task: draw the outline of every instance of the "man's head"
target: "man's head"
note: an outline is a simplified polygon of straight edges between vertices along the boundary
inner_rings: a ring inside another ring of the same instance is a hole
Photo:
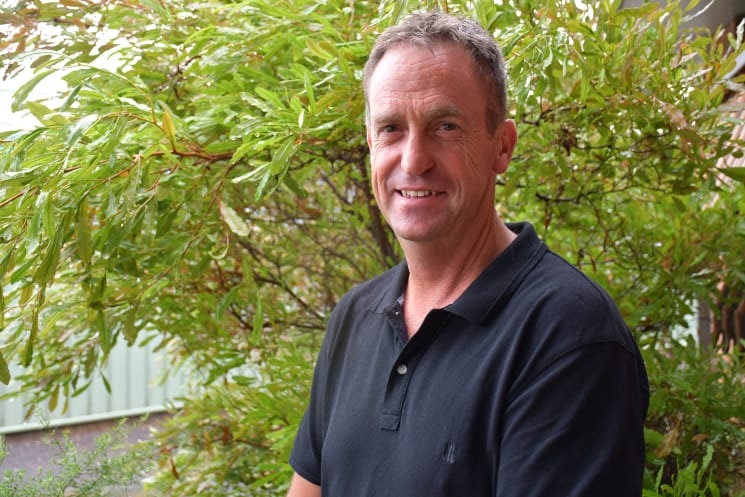
[[[495,230],[494,196],[496,176],[505,172],[511,159],[517,139],[514,121],[499,117],[503,114],[494,99],[493,84],[485,83],[484,69],[473,56],[473,49],[465,44],[428,34],[415,43],[398,41],[387,44],[385,51],[379,46],[366,74],[367,140],[370,149],[371,179],[377,203],[399,240],[413,246],[431,248],[461,246],[466,248],[477,246]],[[487,42],[485,34],[475,36],[472,29],[461,29],[460,38],[477,38],[493,48],[492,55],[499,53],[492,41]],[[446,15],[441,24],[451,25]],[[406,28],[406,32],[417,33],[416,29]],[[442,18],[442,14],[424,15]]]
[[[406,45],[425,48],[444,43],[450,43],[461,46],[467,49],[475,62],[485,86],[488,97],[486,102],[488,126],[492,132],[507,116],[506,79],[503,56],[493,37],[474,20],[438,12],[422,12],[409,15],[398,24],[387,29],[379,36],[365,65],[363,77],[363,86],[366,96],[366,108],[368,104],[367,96],[370,78],[386,52],[397,46]]]

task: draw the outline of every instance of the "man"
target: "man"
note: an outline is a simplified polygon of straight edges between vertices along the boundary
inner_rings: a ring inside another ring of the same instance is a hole
[[[503,59],[491,36],[475,22],[441,13],[418,13],[380,35],[365,68],[364,81],[373,188],[378,205],[402,247],[406,262],[344,295],[332,314],[315,370],[310,405],[301,424],[290,461],[295,471],[288,497],[471,497],[492,496],[621,497],[640,496],[644,456],[643,425],[648,402],[647,376],[637,348],[612,300],[596,285],[544,246],[529,223],[506,225],[494,211],[495,177],[507,169],[517,140],[516,124],[507,118]]]

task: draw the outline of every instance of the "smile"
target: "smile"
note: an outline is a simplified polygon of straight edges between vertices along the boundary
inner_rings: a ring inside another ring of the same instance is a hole
[[[434,196],[438,193],[430,190],[399,190],[399,193],[405,198],[421,198]]]

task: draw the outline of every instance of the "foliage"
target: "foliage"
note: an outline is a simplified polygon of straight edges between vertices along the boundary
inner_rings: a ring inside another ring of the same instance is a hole
[[[709,466],[711,464],[712,450],[708,445],[706,454],[700,466],[696,462],[692,462],[676,473],[673,484],[666,484],[662,483],[662,476],[663,470],[660,470],[655,485],[655,491],[644,490],[641,497],[720,497],[719,489],[716,484],[711,481]]]
[[[283,495],[289,482],[287,463],[295,433],[309,396],[309,366],[313,358],[288,344],[289,352],[267,361],[261,372],[254,375],[237,375],[219,384],[210,385],[198,397],[186,399],[180,414],[167,423],[161,434],[160,475],[147,486],[148,495],[189,495],[214,496]],[[189,430],[184,432],[184,426],[189,426]]]
[[[153,447],[146,444],[133,446],[125,442],[129,428],[120,423],[110,431],[97,437],[94,449],[81,452],[70,438],[68,432],[52,433],[47,443],[52,444],[58,451],[55,461],[59,467],[58,471],[40,470],[34,474],[27,474],[22,470],[6,470],[0,477],[0,497],[56,497],[63,496],[90,497],[109,497],[136,487],[154,466],[154,454]],[[4,448],[0,448],[0,463],[7,455]]]
[[[707,467],[712,479],[722,489],[745,495],[745,398],[745,369],[740,355],[725,356],[702,352],[691,338],[680,342],[673,341],[663,350],[651,350],[645,355],[652,393],[646,431],[648,468],[659,468],[659,476],[667,483],[676,472],[682,478],[678,468],[687,468],[692,478]],[[697,470],[691,466],[697,461],[707,461]]]
[[[742,168],[721,169],[716,160],[736,151],[725,95],[739,84],[724,79],[740,50],[740,33],[720,44],[721,33],[680,30],[686,12],[677,3],[621,11],[612,0],[589,3],[507,0],[503,2],[370,2],[283,0],[135,2],[131,0],[66,0],[55,3],[24,1],[0,11],[2,68],[10,76],[29,66],[35,74],[14,96],[14,107],[32,112],[40,127],[0,134],[0,380],[8,381],[7,361],[28,367],[18,381],[53,408],[100,374],[113,344],[122,339],[134,346],[153,340],[172,353],[174,367],[187,360],[196,370],[194,390],[162,436],[161,469],[152,488],[166,495],[280,494],[287,477],[286,456],[307,395],[311,365],[328,314],[343,291],[395,263],[401,256],[374,203],[368,178],[360,72],[375,34],[407,11],[423,6],[470,12],[497,35],[509,63],[513,112],[521,137],[513,165],[500,180],[496,205],[507,220],[531,219],[553,249],[586,271],[612,293],[654,363],[674,327],[682,323],[693,299],[710,299],[721,279],[745,280],[745,222],[736,215],[745,208]],[[738,448],[726,417],[708,431],[719,478],[733,477],[721,454]],[[692,409],[690,400],[676,390],[681,404],[655,404],[649,431],[665,437],[678,417]],[[700,448],[685,437],[673,459],[651,462],[669,468],[701,460]],[[38,100],[31,92],[57,75],[67,84],[59,99]],[[662,379],[675,374],[677,348],[653,373]],[[698,369],[703,382],[719,380]],[[661,485],[673,481],[667,468]]]
[[[708,299],[722,272],[741,271],[745,224],[731,217],[745,206],[742,185],[722,188],[724,171],[717,169],[716,158],[731,153],[731,123],[722,119],[722,108],[727,88],[721,77],[733,65],[714,35],[690,32],[680,37],[682,11],[676,4],[660,10],[650,3],[638,9],[615,11],[600,3],[592,19],[600,29],[594,29],[571,4],[559,3],[541,8],[542,16],[532,21],[530,36],[525,36],[518,16],[512,21],[516,35],[506,37],[521,144],[500,196],[508,213],[518,212],[540,224],[550,246],[611,290],[631,327],[637,332],[668,333],[691,312],[689,305],[696,298]]]

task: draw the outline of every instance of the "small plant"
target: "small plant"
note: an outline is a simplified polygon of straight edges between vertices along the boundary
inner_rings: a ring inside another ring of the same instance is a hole
[[[660,468],[656,478],[655,485],[653,490],[644,490],[641,497],[720,497],[720,492],[719,488],[712,480],[712,471],[710,466],[714,452],[713,446],[707,445],[706,453],[700,465],[696,462],[691,462],[685,467],[678,470],[673,479],[672,483],[668,484],[662,482],[663,478],[664,468]]]
[[[109,432],[98,437],[94,448],[89,451],[80,451],[69,437],[69,432],[53,433],[47,442],[59,450],[54,462],[61,468],[57,471],[39,469],[36,474],[29,474],[23,470],[6,470],[0,477],[0,497],[101,497],[122,496],[133,497],[138,494],[136,490],[141,480],[152,469],[153,453],[152,444],[144,443],[130,445],[126,439],[129,429],[122,422]],[[8,453],[3,440],[0,444],[0,463],[4,460]]]
[[[745,496],[745,419],[743,415],[745,403],[745,364],[738,352],[727,355],[702,352],[692,338],[675,341],[646,350],[645,359],[650,381],[651,397],[645,432],[647,444],[647,464],[646,487],[665,490],[653,495],[674,496],[700,496],[719,495],[737,497]],[[705,475],[716,483],[717,492],[701,478]],[[699,493],[688,492],[694,485]]]

